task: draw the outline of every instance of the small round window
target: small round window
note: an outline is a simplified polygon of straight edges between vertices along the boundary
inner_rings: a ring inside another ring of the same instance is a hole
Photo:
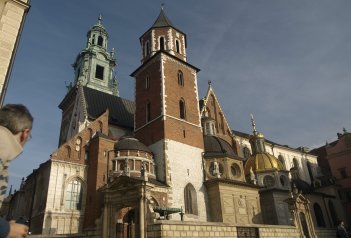
[[[231,166],[231,172],[234,177],[239,177],[241,176],[241,172],[240,168],[238,164],[233,163]]]
[[[275,183],[274,178],[272,176],[268,175],[266,175],[263,180],[263,184],[267,187],[273,187]]]

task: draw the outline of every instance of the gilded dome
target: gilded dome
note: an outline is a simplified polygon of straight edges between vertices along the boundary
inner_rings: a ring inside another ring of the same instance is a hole
[[[285,169],[284,168],[282,164],[277,158],[270,154],[265,152],[261,152],[263,153],[258,153],[253,155],[246,161],[244,171],[245,171],[245,175],[249,175],[250,173],[251,168],[254,173],[259,172],[276,170],[280,171]]]

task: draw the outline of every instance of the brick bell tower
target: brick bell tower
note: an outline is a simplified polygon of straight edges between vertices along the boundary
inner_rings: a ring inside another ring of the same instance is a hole
[[[206,220],[205,197],[205,189],[203,185],[202,156],[204,149],[198,99],[197,76],[199,69],[187,63],[186,48],[186,35],[175,27],[166,16],[162,7],[158,17],[150,29],[145,32],[140,38],[140,42],[142,49],[142,65],[130,75],[136,80],[135,93],[136,110],[135,115],[135,134],[138,139],[149,147],[154,154],[158,180],[163,182],[170,186],[169,201],[169,206],[181,208],[194,219]]]

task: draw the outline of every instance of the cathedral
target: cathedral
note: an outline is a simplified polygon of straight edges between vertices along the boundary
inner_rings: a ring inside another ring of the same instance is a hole
[[[30,219],[30,233],[50,237],[58,234],[77,237],[175,237],[179,236],[200,237],[273,237],[281,233],[288,237],[333,237],[336,220],[345,218],[335,184],[322,185],[316,156],[310,154],[306,148],[295,149],[266,140],[252,116],[249,122],[252,126],[252,134],[247,134],[233,130],[229,124],[214,91],[213,84],[209,82],[206,95],[198,97],[197,74],[199,69],[188,62],[186,34],[172,24],[162,7],[160,13],[151,27],[139,37],[142,56],[141,65],[130,74],[135,80],[135,97],[133,101],[119,97],[118,84],[115,74],[116,59],[114,49],[108,50],[108,32],[103,25],[101,15],[88,32],[85,47],[78,55],[73,64],[74,78],[58,107],[62,110],[59,145],[46,162],[42,164],[23,180],[21,188],[8,198],[8,219],[25,215]]]

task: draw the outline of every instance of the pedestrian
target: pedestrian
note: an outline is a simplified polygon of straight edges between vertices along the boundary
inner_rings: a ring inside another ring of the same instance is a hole
[[[341,219],[341,221],[339,221],[337,228],[336,237],[339,238],[349,238],[347,231],[344,225],[344,223]]]
[[[24,106],[20,104],[8,104],[1,108],[0,109],[0,208],[5,197],[8,180],[8,168],[11,161],[15,159],[18,155],[22,153],[24,144],[31,138],[31,133],[33,121],[33,118],[28,109]],[[14,221],[9,222],[2,218],[0,218],[0,238],[10,238],[25,237],[28,233],[28,227],[22,224],[18,224]]]

